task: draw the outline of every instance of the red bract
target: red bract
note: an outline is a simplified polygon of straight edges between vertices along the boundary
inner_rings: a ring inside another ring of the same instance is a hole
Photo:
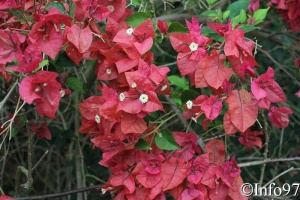
[[[1,195],[0,198],[0,200],[13,200],[13,198],[9,196],[5,195]]]
[[[158,110],[163,110],[162,104],[160,102],[155,92],[151,91],[146,91],[144,92],[131,89],[127,92],[120,93],[119,98],[120,102],[118,106],[118,111],[124,111],[131,114],[141,114],[143,113],[148,114],[152,112],[154,112]]]
[[[149,51],[153,44],[154,30],[153,26],[150,19],[148,19],[139,25],[138,27],[134,28],[123,29],[118,32],[113,39],[113,42],[115,42],[119,45],[120,45],[123,50],[131,60],[135,60],[139,59],[142,55]],[[120,73],[128,70],[132,68],[124,68],[127,66],[121,66],[120,64],[116,63],[118,68],[119,73]]]
[[[221,112],[222,108],[222,101],[219,101],[217,97],[212,95],[208,99],[201,104],[201,109],[204,113],[207,119],[210,119],[211,121],[218,117]]]
[[[128,83],[129,87],[133,88],[133,89],[145,91],[148,90],[153,90],[165,80],[166,78],[167,73],[170,71],[168,67],[162,67],[158,68],[156,65],[152,64],[149,66],[144,60],[140,59],[139,61],[138,70],[130,72],[125,72],[126,79]]]
[[[12,61],[18,54],[22,54],[22,51],[20,45],[25,42],[26,36],[20,34],[16,32],[7,30],[0,30],[0,64],[5,64]]]
[[[3,76],[7,83],[8,82],[12,79],[10,78],[12,78],[10,74],[6,72],[6,68],[4,64],[0,64],[0,75]]]
[[[250,13],[254,13],[258,8],[259,10],[260,4],[259,0],[251,0],[248,6],[248,10]]]
[[[39,47],[40,50],[46,54],[51,58],[54,60],[56,56],[59,52],[61,49],[63,42],[63,37],[60,25],[62,23],[66,25],[66,26],[70,26],[72,21],[72,18],[68,16],[62,15],[58,9],[51,7],[48,14],[44,15],[35,14],[33,19],[37,22],[33,27],[28,35],[30,41],[34,44]]]
[[[153,188],[162,181],[161,167],[163,159],[165,158],[161,155],[148,155],[142,154],[141,159],[141,163],[139,163],[133,172],[133,174],[137,174],[136,178],[138,182],[144,186],[146,188]],[[161,192],[161,187],[160,190]]]
[[[192,15],[192,20],[190,23],[187,19],[186,22],[186,24],[190,33],[194,34],[198,35],[197,34],[201,33],[201,27],[198,20],[193,16]]]
[[[130,194],[134,192],[136,188],[134,180],[132,176],[125,165],[123,164],[119,164],[111,169],[112,173],[112,175],[109,180],[110,184],[116,187],[119,186],[123,186],[125,190],[124,193],[126,194]]]
[[[145,131],[146,131],[147,127],[146,122],[141,118],[139,116],[125,113],[122,118],[121,121],[121,129],[124,134],[132,133],[141,134]]]
[[[169,35],[171,43],[174,49],[179,53],[177,57],[177,64],[180,72],[182,76],[184,76],[188,74],[193,74],[191,73],[195,72],[197,63],[203,58],[204,58],[207,52],[206,50],[206,46],[212,41],[211,39],[201,35],[201,30],[199,24],[196,19],[193,19],[193,20],[192,24],[189,24],[190,28],[189,32],[187,34],[181,33],[172,33]],[[198,31],[195,30],[200,30]]]
[[[224,36],[230,31],[232,30],[232,24],[230,19],[229,22],[226,24],[213,23],[209,23],[207,24],[212,30],[216,31],[219,35],[223,37]]]
[[[296,0],[272,0],[272,3],[277,4],[277,8],[280,12],[283,18],[288,24],[290,29],[294,31],[299,31],[300,29],[300,17],[299,19],[300,14],[299,9],[300,5],[300,1]]]
[[[82,21],[87,18],[94,18],[100,21],[106,19],[111,12],[111,10],[107,7],[103,5],[100,4],[100,1],[94,1],[90,0],[82,1],[76,0],[75,3],[76,3],[75,10],[75,16],[78,21]]]
[[[28,46],[27,47],[24,51],[23,54],[17,54],[16,57],[19,63],[19,65],[18,66],[14,66],[7,68],[10,70],[17,72],[31,73],[40,66],[39,65],[39,64],[42,60],[42,56],[41,52],[36,45],[33,44]]]
[[[40,138],[44,138],[48,140],[51,140],[52,138],[51,132],[50,131],[48,127],[47,128],[47,123],[45,122],[39,125],[35,124],[32,124],[31,129],[32,131],[36,133],[36,136]]]
[[[274,70],[270,67],[269,67],[266,73],[261,75],[261,76],[254,80],[251,84],[251,90],[256,99],[259,100],[263,99],[263,103],[268,105],[266,106],[258,104],[263,108],[268,109],[271,102],[276,103],[281,102],[285,102],[286,100],[285,96],[281,88],[276,81],[273,80],[274,76]]]
[[[77,25],[73,25],[70,27],[66,27],[65,32],[66,37],[68,41],[72,43],[78,50],[81,53],[83,53],[88,50],[91,45],[93,37],[92,33],[88,25],[84,28],[82,28]]]
[[[199,183],[207,169],[208,169],[209,163],[209,158],[208,154],[203,154],[194,159],[192,162],[190,170],[190,174],[188,175],[187,179],[190,183],[197,184]]]
[[[158,20],[157,23],[157,25],[161,33],[166,34],[167,34],[168,28],[168,27],[167,23],[161,20]]]
[[[33,75],[28,76],[23,79],[20,84],[19,91],[20,95],[25,102],[29,104],[35,103],[38,113],[42,116],[46,116],[53,119],[55,118],[55,113],[58,108],[59,103],[61,96],[60,92],[61,90],[61,84],[55,79],[58,75],[56,72],[40,71]]]
[[[163,187],[163,191],[169,190],[174,188],[181,184],[184,179],[186,178],[188,171],[188,165],[183,162],[183,161],[178,159],[174,157],[171,157],[162,164],[162,168],[163,174],[162,172]]]
[[[180,150],[176,150],[174,153],[175,156],[188,161],[192,159],[195,154],[195,153],[199,153],[201,152],[200,147],[199,147],[197,142],[198,138],[194,133],[178,132],[173,132],[173,135],[176,142],[181,148]]]
[[[255,75],[254,70],[253,72],[253,67],[258,65],[254,58],[252,54],[252,51],[254,47],[254,42],[252,41],[245,41],[244,36],[245,32],[242,30],[237,29],[229,31],[225,35],[225,41],[224,50],[225,54],[228,58],[229,61],[232,66],[234,71],[241,77],[243,77],[248,74],[249,75],[254,77]]]
[[[239,139],[240,143],[242,144],[248,148],[253,148],[251,147],[256,146],[260,148],[262,147],[262,141],[260,137],[257,136],[262,135],[263,135],[263,132],[261,131],[252,131],[249,129],[248,129],[243,133],[242,133]]]
[[[296,67],[300,69],[300,58],[295,58],[294,63],[295,61]]]
[[[230,114],[229,113],[225,113],[224,118],[223,116],[224,130],[226,134],[234,134],[238,132],[239,130],[232,122],[230,116]]]
[[[288,115],[291,114],[293,114],[293,111],[290,109],[286,107],[280,107],[280,108],[273,106],[270,110],[268,114],[270,121],[278,128],[284,128],[288,126],[289,124],[289,119]]]
[[[248,128],[254,124],[257,118],[258,114],[258,107],[257,102],[251,95],[251,93],[247,92],[247,91],[243,89],[241,90],[233,90],[230,94],[225,100],[228,104],[229,108],[228,112],[230,119],[230,120],[235,127],[242,132],[246,131]]]
[[[215,50],[213,50],[210,55],[205,57],[201,60],[197,66],[196,72],[195,75],[195,83],[196,87],[201,87],[206,86],[206,84],[216,89],[217,89],[222,86],[223,82],[226,80],[230,80],[232,73],[232,69],[230,68],[225,67],[224,62],[226,58],[224,55]]]
[[[216,165],[224,163],[225,159],[225,148],[224,143],[220,140],[214,139],[210,141],[205,145],[205,151],[209,158],[209,163],[218,164]]]

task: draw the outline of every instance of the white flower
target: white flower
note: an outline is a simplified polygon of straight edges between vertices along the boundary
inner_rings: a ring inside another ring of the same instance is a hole
[[[189,47],[192,52],[197,50],[198,48],[198,44],[197,44],[193,42],[189,45]]]
[[[114,6],[110,5],[106,7],[112,12],[114,11]]]
[[[161,91],[165,91],[166,90],[168,86],[166,85],[164,85],[161,89]]]
[[[134,81],[131,86],[131,88],[136,88],[137,86],[137,85]]]
[[[105,194],[107,190],[106,190],[102,188],[101,190],[102,194]]]
[[[143,104],[147,102],[148,100],[148,95],[144,94],[141,94],[139,98],[139,99]]]
[[[193,102],[190,100],[186,102],[186,105],[188,109],[191,109],[193,105]]]
[[[109,76],[110,75],[112,71],[111,69],[107,69],[106,72]]]
[[[44,88],[45,87],[49,85],[47,83],[43,83]]]
[[[65,96],[65,91],[64,90],[60,90],[60,93],[61,97]]]
[[[40,86],[36,86],[35,90],[33,91],[36,92],[36,93],[40,91],[41,91],[41,87]]]
[[[100,124],[99,123],[101,122],[101,120],[99,115],[95,115],[95,119],[96,123]]]
[[[131,35],[133,32],[133,28],[128,28],[126,31],[127,36],[128,35]]]
[[[124,93],[120,93],[119,95],[119,99],[120,101],[124,101],[125,97]]]

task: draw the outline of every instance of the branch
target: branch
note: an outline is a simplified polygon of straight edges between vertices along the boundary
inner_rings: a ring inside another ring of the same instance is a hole
[[[300,161],[300,157],[295,157],[291,158],[282,158],[268,159],[259,161],[255,161],[243,163],[238,164],[239,167],[246,167],[258,165],[270,163],[279,162],[283,162],[296,161]]]
[[[79,193],[96,189],[98,189],[103,185],[96,185],[94,186],[88,187],[76,189],[64,192],[52,194],[41,195],[37,196],[21,197],[14,198],[14,200],[28,200],[45,199],[58,197],[67,196],[73,194]]]
[[[280,45],[281,46],[286,46],[291,49],[295,50],[299,50],[299,48],[295,47],[297,46],[286,44],[288,43],[283,42],[279,39],[276,37],[274,36],[278,35],[277,33],[273,34],[270,34],[259,31],[254,30],[250,32],[249,33],[249,34],[255,37],[260,38],[262,39],[271,41]],[[294,37],[293,39],[295,39]]]
[[[286,73],[298,86],[300,86],[300,82],[285,68],[278,62],[266,51],[259,48],[258,47],[258,51],[259,51],[267,56],[275,65]]]

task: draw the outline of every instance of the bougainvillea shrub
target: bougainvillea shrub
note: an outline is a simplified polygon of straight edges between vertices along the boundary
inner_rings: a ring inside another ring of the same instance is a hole
[[[82,1],[52,1],[12,0],[2,2],[0,6],[0,72],[8,91],[1,102],[1,106],[7,104],[10,97],[15,104],[13,115],[2,122],[0,135],[12,137],[12,128],[18,120],[22,130],[29,132],[29,145],[32,132],[41,140],[53,140],[49,127],[51,123],[62,121],[65,130],[69,127],[61,113],[72,106],[80,115],[80,121],[71,122],[70,125],[75,133],[84,135],[94,149],[100,149],[98,164],[110,170],[109,179],[99,189],[103,193],[110,193],[115,199],[144,200],[165,199],[170,196],[176,199],[231,199],[235,200],[248,199],[240,191],[243,181],[240,168],[234,154],[228,152],[228,137],[237,137],[239,142],[235,144],[249,148],[262,148],[267,122],[271,123],[277,128],[288,128],[293,110],[286,104],[287,98],[280,84],[276,81],[275,66],[262,66],[256,59],[260,54],[258,42],[246,34],[258,28],[265,19],[269,8],[265,7],[261,8],[259,1],[237,1],[222,10],[214,8],[216,1],[206,1],[207,9],[203,14],[210,22],[204,23],[199,16],[195,15],[185,20],[185,24],[158,19],[153,11],[130,9],[129,3],[124,0]],[[291,30],[297,31],[299,20],[299,0],[284,4],[283,1],[272,1],[287,22]],[[170,65],[159,62],[160,53],[156,48],[165,43],[169,44],[174,64]],[[202,134],[207,134],[211,128],[218,128],[221,134],[218,138],[213,135],[204,142]],[[31,175],[32,167],[28,166],[26,190],[32,186]],[[178,118],[183,123],[172,129],[167,125]],[[132,4],[137,6],[142,5],[139,1]],[[261,74],[259,68],[266,69]],[[9,199],[6,195],[0,198]],[[240,7],[244,9],[236,11]]]

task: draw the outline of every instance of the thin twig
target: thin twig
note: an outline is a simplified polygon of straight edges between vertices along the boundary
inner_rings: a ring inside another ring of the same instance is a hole
[[[0,110],[1,110],[8,99],[16,86],[18,83],[17,81],[16,81],[11,88],[5,97],[0,103]]]
[[[272,179],[263,186],[264,187],[268,186],[270,183],[274,182],[274,180],[275,180],[281,176],[291,171],[298,170],[300,170],[300,168],[296,168],[292,167],[290,168],[287,170],[286,170],[283,172],[279,174]]]
[[[270,140],[269,136],[267,120],[264,114],[265,113],[262,113],[263,123],[263,129],[265,136],[266,140],[265,141],[265,147],[264,147],[265,149],[263,154],[264,158],[264,160],[267,160],[268,156],[269,148],[268,149],[269,145],[269,138]],[[261,173],[259,181],[259,182],[261,186],[264,178],[264,176],[266,166],[266,162],[265,164],[264,162],[261,170]]]
[[[267,52],[263,50],[260,48],[258,48],[258,52],[259,51],[267,56],[275,65],[286,73],[298,86],[300,86],[300,82],[296,79],[294,75],[293,75],[289,72],[279,63]]]
[[[29,200],[44,199],[53,198],[57,197],[68,196],[72,194],[82,193],[83,192],[92,190],[100,188],[103,185],[97,185],[89,187],[88,187],[76,189],[64,192],[52,194],[41,195],[35,196],[23,197],[19,197],[13,199],[15,200]]]
[[[255,161],[243,163],[238,164],[239,167],[246,167],[258,165],[270,163],[279,162],[285,162],[296,161],[300,161],[300,157],[294,157],[290,158],[284,158],[268,159],[257,161]]]

